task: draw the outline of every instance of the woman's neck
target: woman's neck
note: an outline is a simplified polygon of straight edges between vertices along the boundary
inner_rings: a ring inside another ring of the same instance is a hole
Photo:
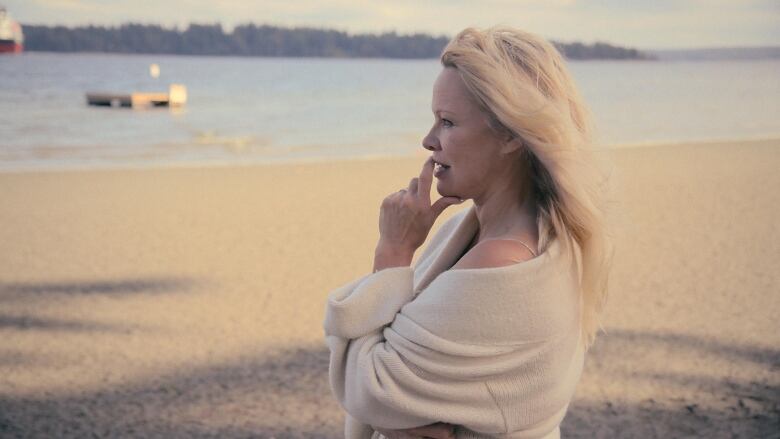
[[[479,228],[474,244],[483,240],[507,236],[526,236],[534,241],[538,240],[537,211],[529,191],[522,188],[514,190],[495,191],[480,199],[474,199],[476,215],[479,223]]]

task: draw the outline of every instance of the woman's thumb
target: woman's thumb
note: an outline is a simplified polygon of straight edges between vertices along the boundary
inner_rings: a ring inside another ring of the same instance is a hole
[[[432,210],[437,218],[448,206],[459,204],[465,201],[457,197],[442,197],[435,202],[432,206]]]

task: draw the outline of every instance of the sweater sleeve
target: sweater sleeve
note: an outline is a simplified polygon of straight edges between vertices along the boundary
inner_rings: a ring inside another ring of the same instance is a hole
[[[397,267],[383,270],[361,278],[333,291],[328,298],[325,323],[326,342],[331,352],[329,374],[331,389],[353,424],[348,430],[366,432],[355,427],[357,423],[392,429],[412,428],[438,422],[445,422],[463,426],[476,431],[499,434],[506,431],[504,418],[484,380],[452,375],[447,372],[465,364],[474,353],[472,348],[464,349],[419,327],[403,335],[393,327],[399,317],[401,308],[413,298],[413,270],[409,267]],[[410,322],[404,321],[403,326],[408,329]],[[496,352],[483,352],[491,356]],[[367,437],[357,434],[351,437]]]
[[[353,339],[370,333],[390,323],[402,306],[413,298],[413,268],[406,266],[389,268],[364,276],[335,290],[328,296],[324,326],[326,335],[332,335],[345,339]]]

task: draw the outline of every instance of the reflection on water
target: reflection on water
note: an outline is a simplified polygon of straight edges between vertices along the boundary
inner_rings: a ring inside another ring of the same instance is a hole
[[[406,155],[420,150],[420,140],[431,124],[430,101],[431,88],[439,67],[436,60],[312,59],[162,56],[158,55],[62,54],[30,53],[0,59],[0,169],[63,166],[95,166],[301,160],[335,157]],[[672,141],[772,137],[780,134],[780,61],[650,62],[592,61],[570,63],[571,69],[596,118],[602,144],[639,144]],[[85,100],[86,91],[126,92],[166,90],[169,83],[185,83],[189,93],[187,107],[176,109],[125,110],[87,107]],[[160,78],[149,77],[149,64],[160,65]]]

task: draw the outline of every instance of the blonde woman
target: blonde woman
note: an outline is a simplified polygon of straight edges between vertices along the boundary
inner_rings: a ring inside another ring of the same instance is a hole
[[[484,31],[468,28],[456,36],[442,52],[442,70],[434,85],[432,103],[435,122],[421,143],[430,153],[418,177],[383,201],[379,216],[380,238],[375,251],[374,271],[335,290],[328,297],[324,328],[330,352],[330,386],[346,413],[345,438],[455,437],[556,438],[582,370],[585,354],[598,329],[598,316],[605,299],[612,251],[605,221],[606,180],[595,160],[586,108],[560,54],[550,43],[533,34],[510,28],[492,28]],[[437,231],[412,268],[411,261],[443,209],[470,199],[474,204],[450,218]],[[434,179],[441,198],[431,202],[430,192]]]

